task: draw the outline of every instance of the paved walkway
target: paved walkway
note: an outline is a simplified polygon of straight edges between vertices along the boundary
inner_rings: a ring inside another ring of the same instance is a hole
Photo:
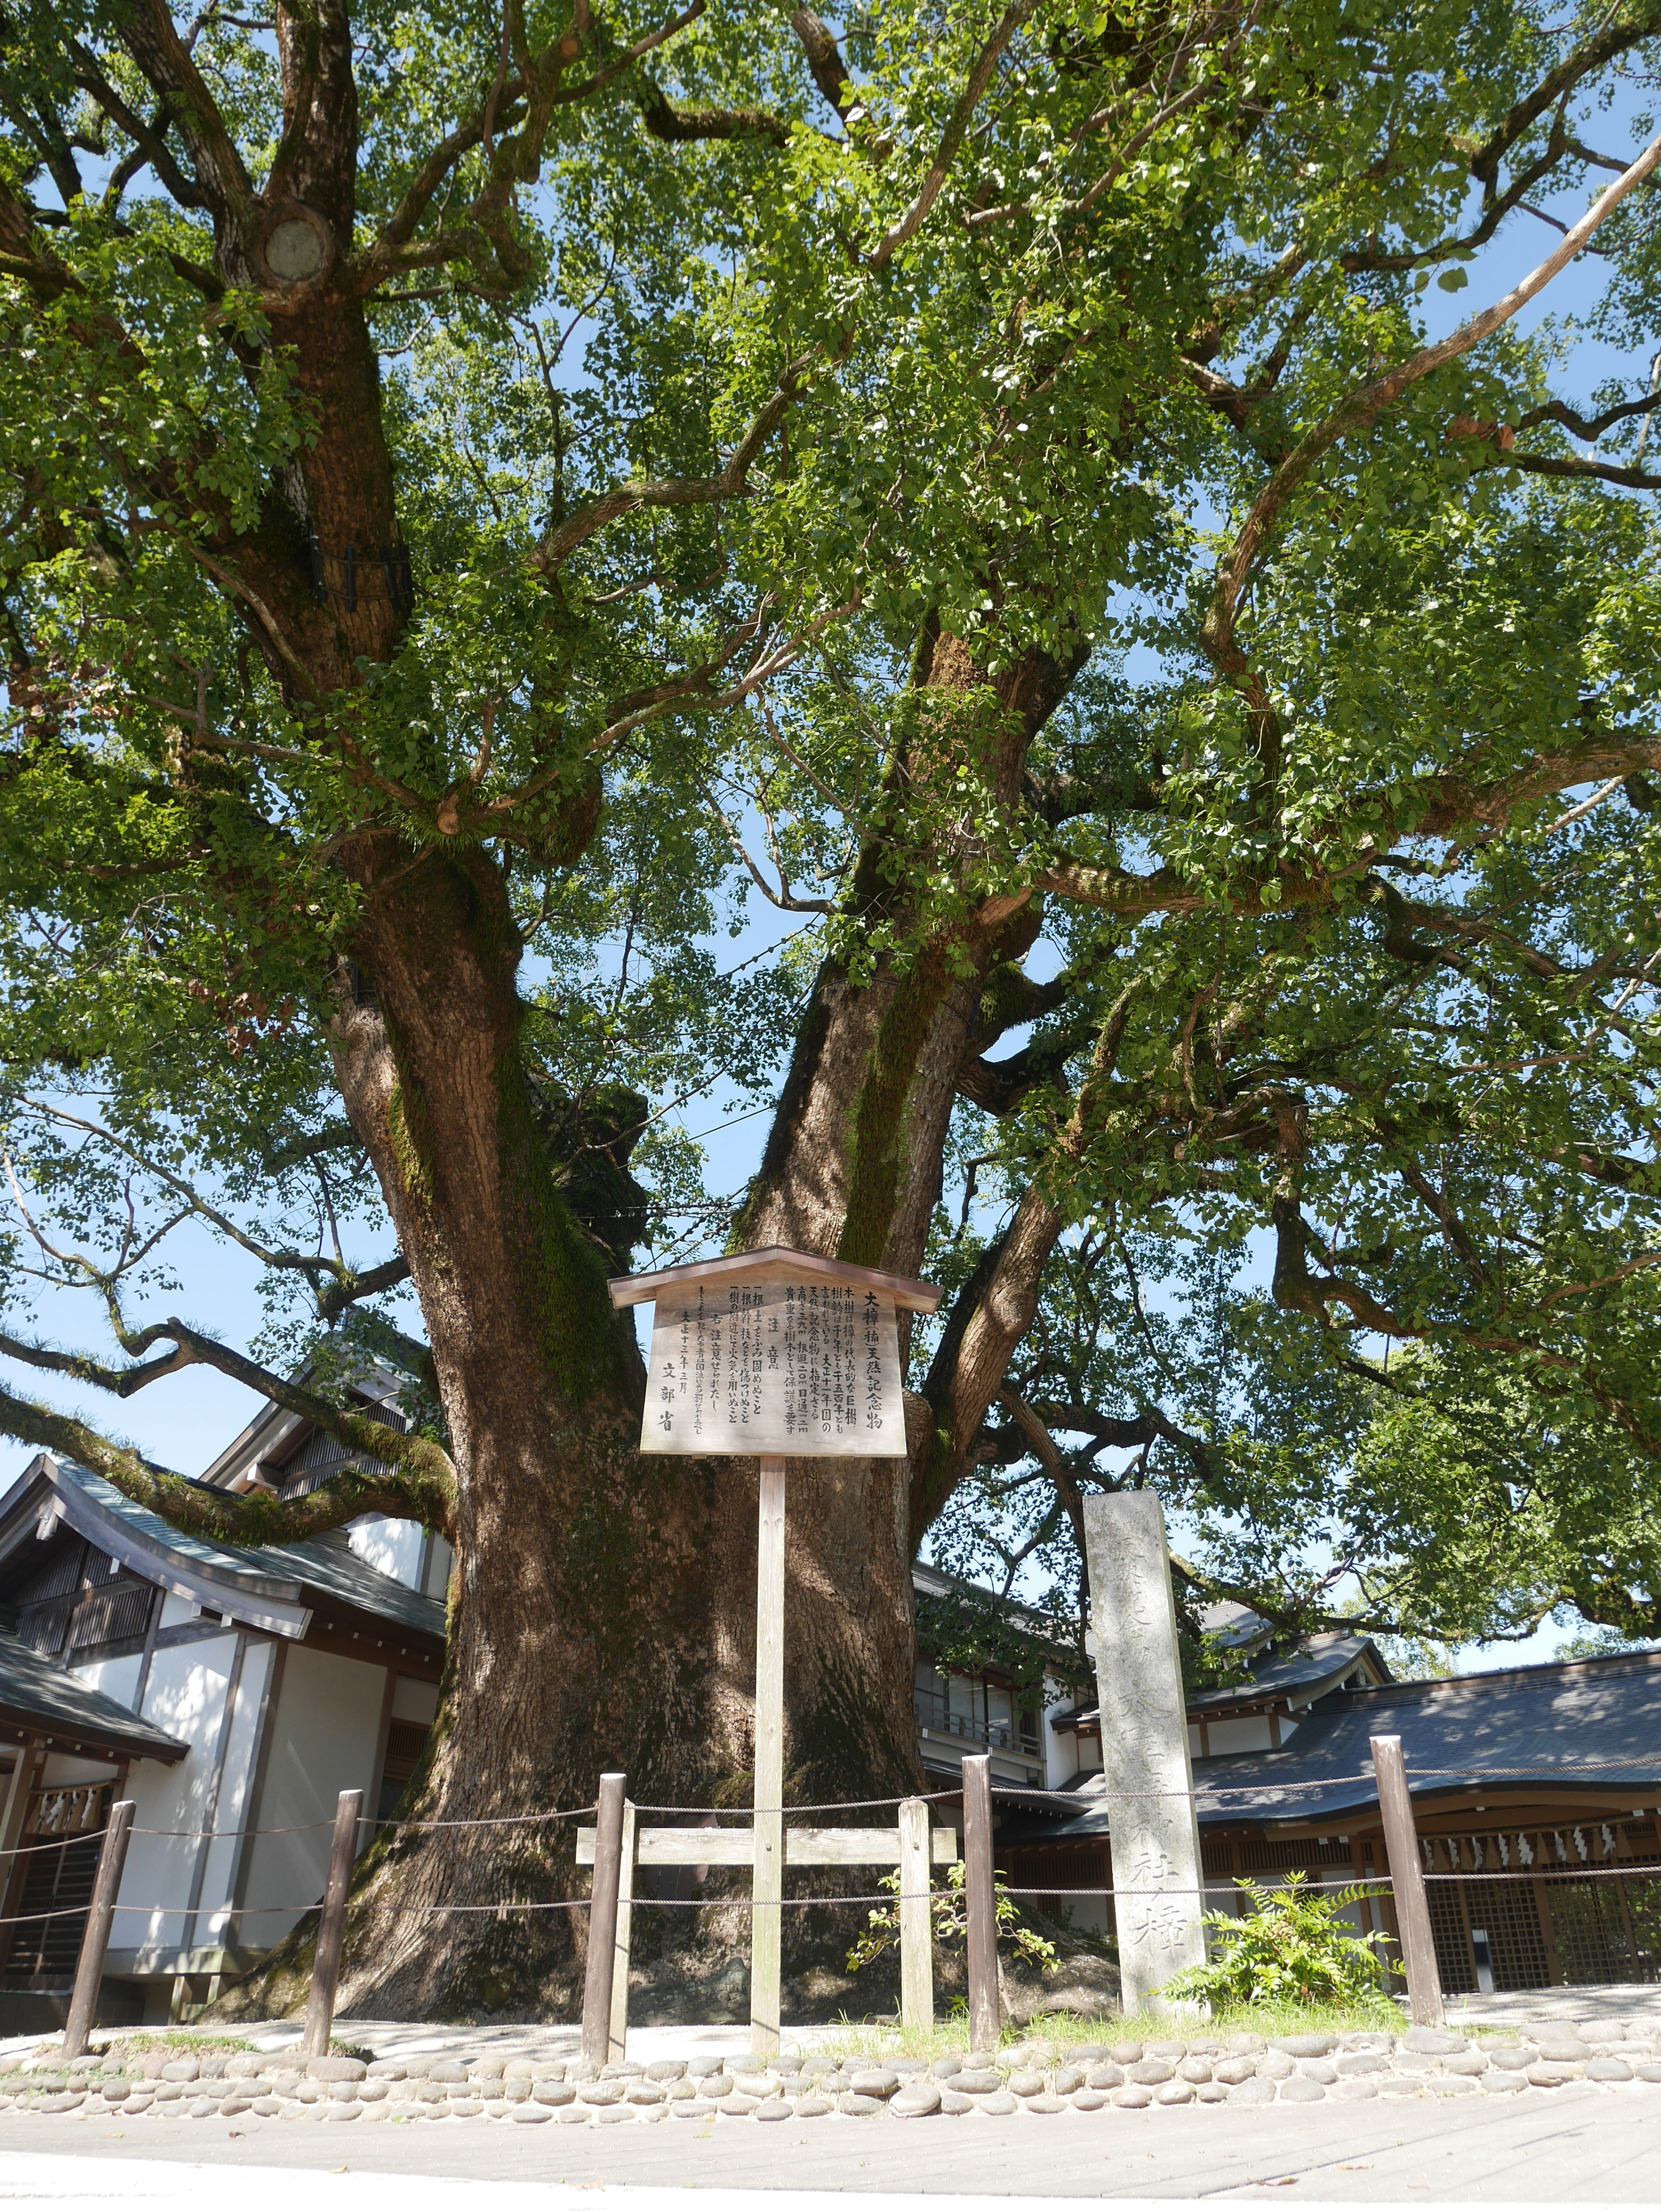
[[[1651,2205],[1661,2197],[1661,2101],[1636,2092],[1619,2099],[1574,2084],[1540,2100],[1234,2109],[1157,2108],[1117,2115],[1110,2132],[1088,2115],[975,2117],[952,2126],[788,2121],[770,2128],[534,2130],[440,2127],[376,2130],[374,2136],[300,2126],[244,2132],[234,2120],[123,2122],[0,2117],[0,2204],[11,2208],[167,2201],[179,2212],[294,2212],[294,2173],[305,2172],[307,2212],[349,2212],[337,2175],[350,2175],[351,2212],[555,2212],[570,2203],[615,2203],[618,2212],[673,2212],[691,2189],[720,2191],[723,2212],[739,2212],[744,2191],[764,2192],[754,2212],[834,2212],[827,2191],[877,2197],[1001,2199],[1001,2212],[1039,2201],[1091,2197],[1135,2203],[1216,2198],[1291,2205]],[[562,2190],[502,2188],[510,2183],[563,2185]],[[435,2191],[415,2178],[457,2185]]]
[[[1603,1986],[1575,1986],[1481,1996],[1459,1996],[1446,2001],[1450,2020],[1477,2025],[1518,2025],[1551,2021],[1573,2021],[1589,2026],[1621,2021],[1652,2020],[1661,2035],[1661,1984],[1613,1984]]]

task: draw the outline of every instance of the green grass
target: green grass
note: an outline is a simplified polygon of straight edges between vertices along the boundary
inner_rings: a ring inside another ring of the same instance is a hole
[[[1299,2033],[1339,2033],[1379,2030],[1399,2034],[1409,2024],[1402,2009],[1386,1996],[1373,2003],[1339,2007],[1322,2005],[1265,2005],[1222,2008],[1209,2017],[1143,2013],[1124,2017],[1088,2018],[1062,2012],[1036,2014],[1022,2026],[1006,2025],[1000,2041],[1002,2049],[1036,2047],[1056,2056],[1069,2046],[1177,2039],[1184,2035],[1224,2036],[1248,2033],[1268,2038]],[[969,2047],[967,2019],[960,2013],[924,2033],[909,2032],[890,2022],[843,2020],[814,2038],[815,2051],[849,2058],[896,2057],[936,2058]],[[1498,2024],[1478,2031],[1515,2040],[1517,2031]]]

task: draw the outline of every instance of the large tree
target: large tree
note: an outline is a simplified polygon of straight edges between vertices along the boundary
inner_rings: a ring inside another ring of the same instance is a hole
[[[19,1321],[0,1350],[120,1396],[204,1360],[332,1429],[365,1462],[296,1503],[211,1496],[19,1390],[0,1398],[0,1425],[234,1542],[315,1533],[369,1510],[421,1517],[456,1545],[445,1699],[413,1808],[442,1821],[584,1801],[604,1763],[659,1802],[742,1801],[748,1772],[754,1473],[642,1456],[640,1358],[604,1281],[692,1194],[676,1107],[721,1074],[777,1103],[758,1170],[725,1233],[913,1273],[952,1241],[938,1212],[946,1169],[989,1153],[1008,1216],[958,1247],[950,1315],[918,1356],[909,1462],[801,1468],[792,1476],[789,1766],[797,1798],[886,1793],[914,1781],[909,1565],[915,1546],[1000,1443],[999,1393],[1054,1458],[1008,1369],[1073,1222],[1212,1205],[1270,1224],[1279,1306],[1563,1376],[1649,1460],[1657,1426],[1632,1285],[1648,1264],[1656,584],[1642,452],[1656,253],[1629,122],[1598,118],[1655,51],[1652,5],[1561,16],[1535,6],[892,7],[837,22],[738,5],[602,17],[584,0],[485,14],[279,6],[271,20],[109,3],[7,10],[0,196],[8,647],[6,1112],[18,1187],[12,1287],[40,1273],[102,1297],[121,1357],[60,1351]],[[581,1930],[399,1912],[569,1883],[569,1838],[437,1826],[380,1850],[360,1886],[349,2001],[384,2009],[514,2003],[563,1977]],[[168,1224],[188,1217],[242,1243],[311,1317],[395,1351],[429,1401],[405,1435],[161,1309]],[[1613,177],[1604,332],[1632,366],[1589,416],[1551,392],[1552,345],[1516,336],[1517,296],[1432,345],[1421,307],[1538,210],[1548,246]],[[785,951],[723,975],[708,945],[746,890],[799,918]],[[1372,1187],[1415,1192],[1438,1243],[1383,1235]],[[1515,1205],[1494,1198],[1500,1159],[1529,1163]],[[1441,1303],[1433,1248],[1465,1267]]]

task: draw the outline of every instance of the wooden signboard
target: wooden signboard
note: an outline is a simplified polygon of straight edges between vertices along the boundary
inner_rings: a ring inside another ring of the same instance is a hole
[[[903,1458],[906,1455],[897,1323],[899,1310],[932,1311],[940,1294],[925,1284],[776,1248],[617,1280],[610,1287],[618,1304],[655,1301],[641,1448],[652,1453]]]
[[[645,1453],[754,1456],[759,1462],[757,1667],[753,1791],[751,1993],[752,2049],[760,2057],[776,2048],[779,2037],[780,1913],[786,1847],[782,1826],[785,1470],[788,1457],[906,1458],[898,1338],[899,1311],[934,1312],[941,1293],[930,1285],[777,1246],[611,1280],[609,1289],[617,1307],[655,1303],[641,1447]]]

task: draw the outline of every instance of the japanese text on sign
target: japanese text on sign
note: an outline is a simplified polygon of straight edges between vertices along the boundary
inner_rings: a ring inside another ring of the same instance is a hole
[[[660,1297],[654,1313],[642,1449],[655,1453],[778,1454],[807,1456],[904,1457],[905,1454],[896,1308],[891,1295],[848,1284],[826,1280],[736,1282],[719,1278]]]

